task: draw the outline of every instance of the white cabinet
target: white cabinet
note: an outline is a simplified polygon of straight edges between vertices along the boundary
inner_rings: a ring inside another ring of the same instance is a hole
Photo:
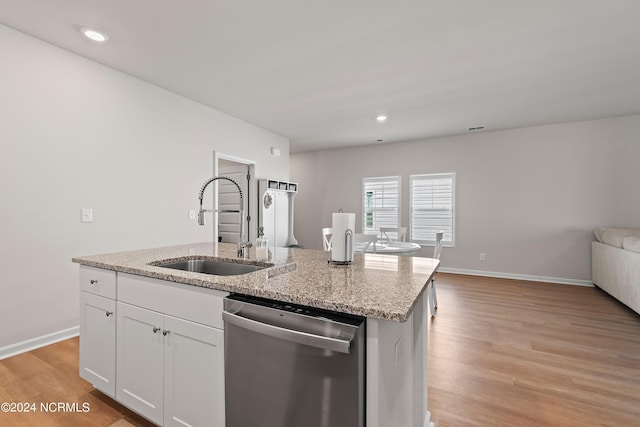
[[[80,376],[94,385],[94,387],[111,397],[115,397],[116,385],[116,353],[115,349],[116,341],[116,303],[115,299],[116,285],[116,272],[80,266]]]
[[[80,280],[80,290],[111,299],[116,299],[116,272],[82,265],[79,272]]]
[[[118,302],[117,400],[159,425],[170,426],[224,426],[224,367],[223,334],[221,330],[124,303]]]
[[[117,359],[117,387],[116,398],[120,402],[159,425],[163,425],[163,337],[162,333],[163,315],[156,312],[118,302]]]
[[[80,376],[89,381],[99,390],[160,426],[224,427],[224,343],[222,315],[223,298],[229,293],[220,291],[85,266],[80,266]]]
[[[117,382],[116,399],[160,426],[199,426],[224,427],[224,338],[222,328],[222,299],[228,293],[128,274],[120,274],[118,278],[117,329]]]
[[[164,354],[164,426],[218,426],[223,427],[225,423],[224,408],[224,340],[223,331],[166,315],[163,327],[170,332],[166,335]]]

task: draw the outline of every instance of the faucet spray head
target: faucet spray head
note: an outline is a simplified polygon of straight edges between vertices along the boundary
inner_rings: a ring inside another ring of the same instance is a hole
[[[205,210],[201,209],[199,210],[198,219],[198,223],[200,226],[204,226],[205,224]]]

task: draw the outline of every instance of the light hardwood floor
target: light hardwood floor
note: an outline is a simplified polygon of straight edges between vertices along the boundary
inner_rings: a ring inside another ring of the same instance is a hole
[[[104,427],[108,426],[119,427],[149,427],[153,425],[101,393],[93,389],[92,385],[79,377],[79,341],[77,337],[0,361],[0,404],[7,402],[36,404],[36,412],[10,413],[0,412],[0,427],[21,427],[25,426],[44,427]],[[41,403],[47,405],[59,403],[77,404],[79,411],[73,412],[47,412],[41,410]],[[85,403],[89,404],[87,412],[81,412]]]
[[[429,408],[436,426],[640,426],[640,316],[597,288],[442,274],[438,273],[436,284],[439,307],[436,317],[431,321],[429,333]]]
[[[640,316],[596,288],[570,286],[454,275],[439,273],[436,282],[440,310],[429,326],[429,406],[435,426],[640,426]],[[68,402],[89,403],[90,411],[86,413],[0,413],[0,426],[81,426],[146,427],[150,424],[99,392],[78,376],[78,339],[74,338],[21,355],[0,361],[0,402]]]

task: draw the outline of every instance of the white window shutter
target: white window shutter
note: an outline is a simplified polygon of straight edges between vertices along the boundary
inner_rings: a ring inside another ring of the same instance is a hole
[[[363,178],[363,232],[370,234],[379,234],[379,227],[398,227],[400,220],[400,176],[391,176],[389,177],[371,177]]]
[[[411,229],[411,240],[427,243],[435,243],[435,232],[444,231],[443,244],[453,246],[455,242],[455,174],[450,172],[445,174],[415,175],[410,176]]]

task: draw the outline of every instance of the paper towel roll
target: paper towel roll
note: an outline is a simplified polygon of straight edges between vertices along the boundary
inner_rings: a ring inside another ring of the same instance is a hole
[[[355,231],[355,213],[340,213],[332,213],[332,227],[333,231],[331,244],[332,250],[331,261],[341,262],[350,261],[353,259],[353,234]],[[350,242],[351,240],[350,248],[346,248],[346,243],[345,234],[347,230],[351,230]]]

